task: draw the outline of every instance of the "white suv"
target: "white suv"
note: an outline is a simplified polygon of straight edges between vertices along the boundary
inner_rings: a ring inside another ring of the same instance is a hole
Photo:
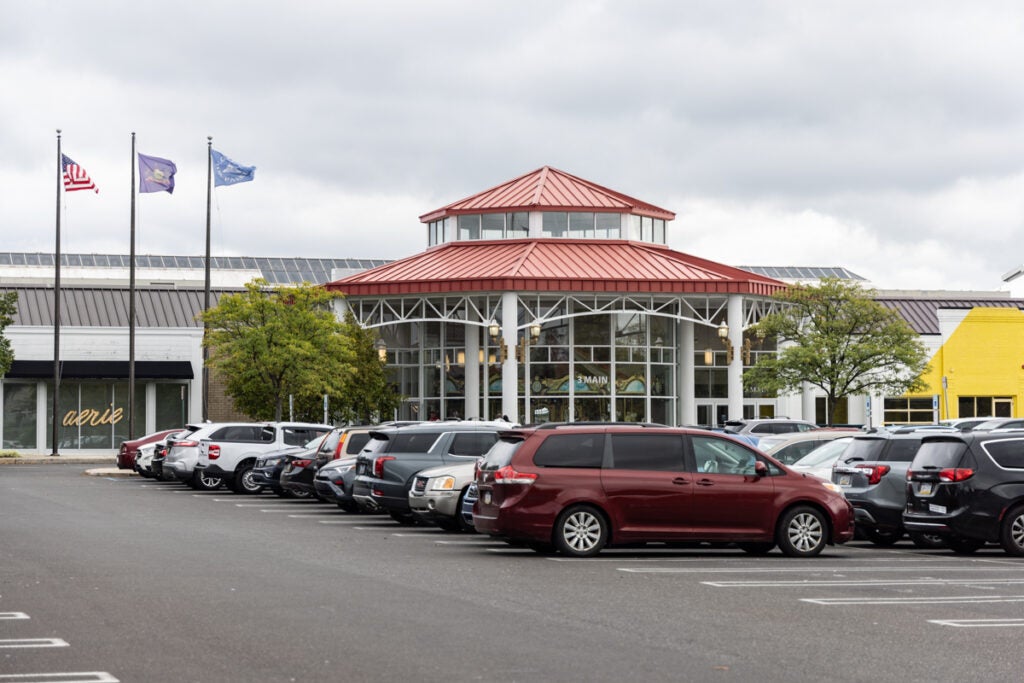
[[[270,452],[292,446],[302,446],[317,437],[325,435],[333,429],[332,425],[288,422],[268,422],[225,425],[200,440],[198,463],[195,470],[206,475],[220,477],[234,492],[254,494],[262,491],[262,486],[253,480],[252,470],[258,457]]]

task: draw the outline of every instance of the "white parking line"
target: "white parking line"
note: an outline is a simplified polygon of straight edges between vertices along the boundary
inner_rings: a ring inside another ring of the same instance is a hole
[[[6,674],[0,675],[0,681],[11,683],[120,683],[119,679],[106,672],[63,672],[59,673],[39,673],[17,674]]]
[[[442,541],[436,541],[437,544],[443,545],[466,546],[476,546],[480,547],[485,546],[501,546],[505,544],[500,541],[492,541],[485,539],[479,540],[451,541],[440,540]]]
[[[795,588],[814,587],[861,587],[926,585],[933,586],[949,586],[960,585],[969,586],[992,585],[1017,585],[1024,584],[1024,579],[951,579],[923,578],[921,579],[893,580],[865,580],[861,581],[825,580],[781,581],[705,581],[701,583],[708,586],[724,588],[770,588],[774,587],[783,588],[791,587]]]
[[[671,563],[684,563],[711,562],[733,564],[737,563],[756,564],[764,564],[765,560],[752,557],[745,553],[729,557],[690,556],[684,557],[663,556],[668,550],[661,548],[646,551],[649,556],[639,557],[632,557],[628,556],[639,551],[632,549],[626,554],[617,555],[614,551],[608,552],[603,557],[583,558],[561,557],[551,559],[562,562],[581,562],[585,563],[616,562],[621,563],[625,562],[654,563],[658,562]],[[935,558],[919,557],[907,557],[876,557],[844,558],[845,561],[861,564],[866,562],[897,563],[916,563],[927,564],[935,561]],[[786,559],[777,557],[771,559],[772,563],[792,562],[798,564],[806,563],[803,559]]]
[[[799,601],[826,606],[896,605],[963,604],[988,603],[1007,603],[1024,602],[1024,595],[1016,596],[978,596],[912,597],[872,598],[868,597],[860,598],[804,598]]]
[[[818,566],[775,568],[742,567],[728,568],[694,568],[670,567],[618,568],[619,571],[632,573],[667,574],[699,574],[763,573],[769,574],[788,573],[833,573],[839,575],[850,573],[879,573],[952,571],[965,572],[1005,572],[1009,569],[1002,567],[967,567],[952,565],[950,566],[902,567],[826,567]]]
[[[939,625],[966,628],[998,627],[1020,627],[1024,626],[1024,619],[975,619],[971,620],[928,620],[928,623]]]
[[[320,516],[333,516],[338,513],[325,512],[319,511],[310,511],[303,513],[294,513],[287,516],[290,518],[308,518]]]
[[[70,645],[67,642],[57,638],[35,638],[33,639],[8,639],[0,640],[0,648],[6,649],[27,648],[37,648],[66,647]]]
[[[338,519],[336,520],[323,520],[319,523],[326,524],[362,525],[368,524],[364,519]],[[382,523],[376,528],[392,527],[395,525],[391,522],[386,523]]]
[[[0,612],[0,620],[17,620],[28,619],[30,618],[26,613],[20,612]]]

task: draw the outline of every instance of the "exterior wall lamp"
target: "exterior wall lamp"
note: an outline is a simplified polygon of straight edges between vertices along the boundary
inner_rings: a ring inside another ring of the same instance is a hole
[[[729,341],[729,328],[724,319],[717,329],[717,333],[727,352],[727,365],[731,365],[734,358],[734,350]],[[705,358],[707,358],[707,353],[705,353]]]
[[[527,355],[527,350],[531,342],[535,342],[540,336],[541,332],[541,325],[538,323],[533,323],[527,329],[527,335],[521,338],[515,348],[515,357],[518,363],[525,362]],[[508,357],[508,347],[501,334],[501,327],[496,321],[492,320],[488,326],[488,333],[493,342],[497,345],[498,356],[502,365]]]
[[[504,339],[501,335],[501,327],[496,320],[492,319],[488,326],[488,332],[491,339],[497,346],[498,356],[500,365],[504,363],[508,355],[508,350],[507,345]]]
[[[381,363],[386,363],[387,359],[387,346],[385,341],[381,338],[377,338],[377,339],[374,343],[373,348],[377,351],[378,357]]]

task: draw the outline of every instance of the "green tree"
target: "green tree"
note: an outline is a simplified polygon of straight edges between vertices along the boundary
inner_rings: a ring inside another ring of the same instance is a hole
[[[256,279],[246,285],[245,293],[223,295],[217,305],[199,316],[206,326],[205,344],[209,349],[209,364],[224,378],[226,391],[232,398],[237,409],[257,419],[281,420],[290,396],[293,400],[296,418],[319,421],[322,417],[322,396],[327,393],[336,408],[343,408],[345,394],[358,374],[359,350],[348,326],[337,320],[330,303],[340,295],[310,284],[289,287],[281,286],[268,290],[266,280]]]
[[[16,312],[17,292],[9,292],[0,295],[0,377],[3,377],[10,368],[14,358],[14,354],[9,340],[4,336],[4,332],[7,326],[13,322],[13,317]]]
[[[821,280],[818,285],[794,285],[776,296],[781,305],[778,311],[765,316],[750,332],[759,336],[776,338],[779,344],[777,355],[763,358],[743,376],[744,386],[768,392],[799,391],[803,382],[819,387],[826,393],[828,401],[828,424],[833,425],[837,400],[848,396],[875,393],[899,395],[923,390],[926,386],[920,376],[928,369],[928,352],[913,330],[898,313],[884,307],[873,299],[874,292],[847,281],[832,278]]]
[[[349,312],[343,324],[344,333],[352,340],[352,347],[355,353],[354,372],[346,377],[341,399],[337,408],[337,420],[344,422],[369,423],[389,419],[400,404],[401,397],[389,380],[385,364],[381,361],[379,353],[375,346],[378,332],[360,326]]]

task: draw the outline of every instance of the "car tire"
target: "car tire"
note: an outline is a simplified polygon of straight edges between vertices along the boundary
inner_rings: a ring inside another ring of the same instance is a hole
[[[754,555],[765,555],[775,548],[775,542],[744,542],[742,543],[737,543],[737,546],[746,553]]]
[[[416,514],[409,512],[403,512],[391,511],[389,514],[392,520],[404,526],[411,526],[416,524]]]
[[[1010,510],[1004,517],[1000,531],[1000,544],[1007,554],[1015,556],[1024,556],[1024,506],[1017,506]]]
[[[940,536],[932,534],[928,534],[917,532],[910,532],[908,535],[915,547],[925,549],[943,549],[947,547],[946,539]]]
[[[807,506],[799,506],[791,509],[782,516],[777,527],[776,538],[777,544],[782,552],[789,557],[812,557],[821,553],[828,541],[828,524],[824,514],[817,509]]]
[[[550,543],[531,541],[525,543],[526,547],[535,552],[542,555],[550,555],[555,553],[555,548]],[[523,544],[517,544],[521,546]]]
[[[976,539],[957,536],[947,537],[947,546],[957,554],[973,554],[984,545],[984,541]]]
[[[338,502],[337,506],[342,510],[348,513],[353,514],[360,514],[362,511],[360,507],[354,501]]]
[[[292,492],[283,488],[279,486],[276,486],[271,489],[273,493],[279,497],[286,499],[292,498]]]
[[[234,473],[233,484],[233,490],[237,493],[249,495],[254,495],[262,492],[263,486],[255,482],[253,478],[253,468],[252,464],[240,466]]]
[[[893,546],[902,539],[904,532],[902,529],[884,529],[872,527],[863,527],[863,533],[866,539],[875,545],[885,547]]]
[[[574,505],[564,510],[557,519],[553,533],[554,547],[562,554],[574,557],[590,557],[599,553],[608,541],[608,524],[601,512],[589,505]]]
[[[224,481],[220,477],[208,475],[201,471],[194,471],[192,481],[193,488],[200,491],[213,491],[219,489]]]

